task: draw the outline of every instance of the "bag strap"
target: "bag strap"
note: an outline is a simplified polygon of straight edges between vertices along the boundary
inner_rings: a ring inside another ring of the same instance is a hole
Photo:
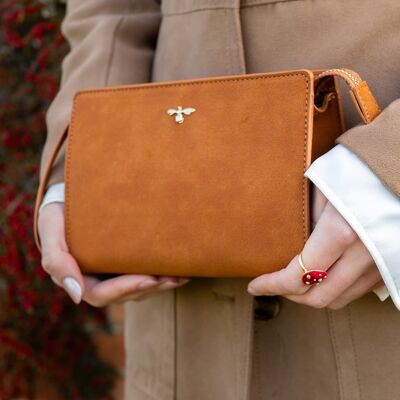
[[[370,90],[366,81],[363,81],[359,74],[349,69],[342,68],[340,69],[332,69],[326,70],[316,76],[315,81],[328,76],[336,76],[342,78],[346,82],[349,87],[349,94],[356,108],[364,123],[367,124],[373,121],[381,112],[381,110],[374,96]]]
[[[342,68],[340,69],[333,69],[325,70],[315,76],[315,81],[330,76],[336,76],[342,78],[347,84],[349,88],[349,92],[355,106],[363,121],[367,124],[371,122],[380,114],[381,110],[376,100],[365,81],[355,72],[349,69]],[[41,179],[38,190],[35,204],[34,215],[34,234],[35,242],[39,250],[41,250],[40,241],[38,230],[38,215],[40,206],[42,202],[46,190],[53,165],[68,135],[68,129],[66,129],[58,139],[52,152],[44,169],[44,173]]]

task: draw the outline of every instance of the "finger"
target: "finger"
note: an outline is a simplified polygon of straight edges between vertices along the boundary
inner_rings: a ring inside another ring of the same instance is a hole
[[[313,287],[303,295],[290,295],[284,296],[289,299],[298,303],[308,305],[317,308],[321,308],[326,307],[345,292],[349,288],[355,284],[360,278],[371,271],[377,272],[377,269],[369,253],[362,243],[359,242],[354,245],[329,269],[329,280],[324,281],[322,285]]]
[[[142,275],[137,275],[128,274],[101,281],[94,277],[86,276],[84,278],[86,286],[83,298],[86,302],[96,307],[102,307],[111,303],[122,296],[135,292],[152,288],[160,284],[160,283],[157,277]]]
[[[57,286],[62,287],[62,283],[57,279],[54,277],[50,275],[50,277],[54,284],[55,283]]]
[[[250,282],[248,287],[248,291],[251,295],[258,296],[263,295],[267,296],[288,294],[293,293],[304,293],[308,288],[303,284],[301,280],[303,273],[298,262],[298,258],[296,255],[292,260],[287,267],[279,271],[262,275]]]
[[[344,252],[357,238],[356,234],[338,212],[328,202],[315,228],[305,245],[302,254],[303,261],[307,269],[316,269],[325,271],[338,260]],[[302,278],[303,272],[296,256],[292,260],[286,268],[276,272],[263,275],[250,282],[248,290],[252,295],[272,295],[303,294],[311,287],[304,285]]]
[[[312,215],[311,219],[312,229],[314,229],[326,205],[328,201],[327,199],[323,194],[318,188],[317,186],[313,185],[312,186],[312,201],[311,199],[312,207],[312,211],[311,215]]]
[[[337,261],[352,244],[356,242],[358,238],[356,234],[347,222],[330,203],[327,203],[314,230],[306,243],[302,252],[302,258],[305,265],[308,269],[317,269],[325,271]]]
[[[169,277],[159,277],[159,285],[150,288],[145,290],[136,291],[131,294],[122,297],[122,299],[126,298],[130,298],[133,300],[141,300],[145,298],[149,297],[153,295],[178,288],[184,285],[191,280],[187,278]],[[124,301],[126,300],[121,300]]]
[[[84,290],[84,281],[78,265],[73,257],[68,253],[58,248],[51,248],[46,250],[42,257],[42,266],[50,275],[54,283],[64,289],[75,303],[79,304],[82,298],[82,294]]]
[[[90,304],[96,307],[102,307],[115,302],[121,302],[121,299],[130,297],[135,299],[143,295],[150,294],[175,288],[187,283],[188,279],[182,279],[170,277],[163,277],[159,278],[145,275],[123,275],[103,281],[100,281],[96,278],[89,276],[85,276],[86,290],[84,294],[83,299]]]
[[[47,206],[43,209],[39,219],[39,226],[41,238],[42,250],[42,266],[46,272],[50,275],[55,283],[64,288],[74,302],[78,304],[81,301],[84,288],[84,281],[79,267],[76,261],[68,252],[67,246],[65,241],[63,207],[55,203]]]
[[[370,292],[383,282],[379,271],[376,269],[369,272],[365,275],[361,277],[356,283],[349,288],[340,296],[328,305],[328,308],[335,310],[342,308],[366,294]]]
[[[38,221],[38,227],[41,243],[42,251],[43,253],[43,246],[56,246],[62,248],[62,250],[67,251],[67,247],[65,239],[64,214],[64,203],[53,203],[46,205],[40,213]]]
[[[161,283],[168,282],[178,283],[185,282],[189,282],[190,280],[190,278],[182,277],[162,276],[158,276],[159,279]]]
[[[168,282],[168,284],[161,285],[149,290],[144,291],[135,293],[130,295],[124,296],[116,301],[118,303],[122,303],[128,301],[141,301],[153,296],[160,294],[167,291],[176,289],[188,283],[191,279],[180,279],[176,282]]]

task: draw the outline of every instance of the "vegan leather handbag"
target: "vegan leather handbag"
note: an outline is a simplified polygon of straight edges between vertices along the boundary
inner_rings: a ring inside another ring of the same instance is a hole
[[[251,277],[283,268],[302,248],[310,233],[310,201],[309,184],[303,174],[313,160],[329,150],[344,129],[339,83],[340,77],[348,84],[354,104],[365,123],[371,122],[381,111],[367,84],[353,70],[333,69],[324,71],[301,70],[113,87],[80,91],[75,95],[69,129],[61,135],[40,183],[35,210],[35,233],[38,246],[37,217],[52,166],[63,143],[67,139],[65,174],[65,231],[68,248],[85,273],[133,273],[157,275],[219,277]]]

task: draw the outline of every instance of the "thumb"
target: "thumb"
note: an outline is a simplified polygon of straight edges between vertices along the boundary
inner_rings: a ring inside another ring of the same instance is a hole
[[[75,260],[70,254],[59,249],[53,249],[49,254],[49,256],[44,256],[42,259],[42,267],[48,272],[52,279],[56,284],[64,289],[75,303],[79,304],[82,299],[84,288],[84,281],[78,265]]]

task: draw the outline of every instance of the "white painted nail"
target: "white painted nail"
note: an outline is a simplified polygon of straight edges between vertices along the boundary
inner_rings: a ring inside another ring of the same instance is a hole
[[[71,277],[67,277],[63,279],[63,286],[66,291],[74,302],[77,304],[79,304],[82,298],[82,290],[80,285],[79,284],[74,278]]]

